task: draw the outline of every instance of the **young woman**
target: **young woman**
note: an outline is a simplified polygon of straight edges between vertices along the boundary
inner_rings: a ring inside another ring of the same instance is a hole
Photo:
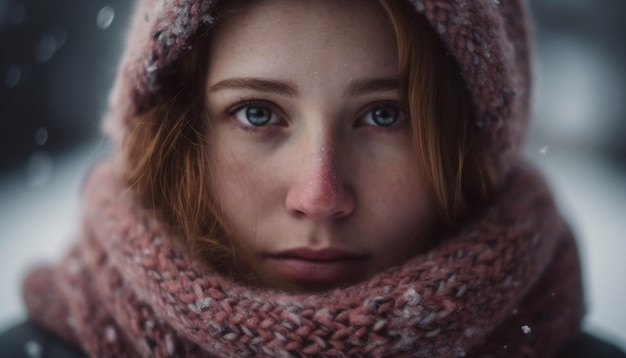
[[[576,245],[539,176],[518,157],[528,115],[530,67],[526,10],[521,1],[275,0],[243,1],[146,0],[139,3],[105,123],[116,153],[93,168],[84,186],[84,219],[80,240],[57,267],[37,270],[25,281],[25,301],[41,335],[55,334],[90,356],[223,357],[247,356],[436,357],[487,356],[508,357],[595,354],[610,347],[579,333],[583,302]],[[59,346],[59,338],[52,338],[47,351]]]

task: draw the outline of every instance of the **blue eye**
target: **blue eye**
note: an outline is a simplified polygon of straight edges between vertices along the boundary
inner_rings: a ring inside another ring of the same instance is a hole
[[[257,127],[265,126],[271,122],[275,122],[279,119],[277,115],[269,108],[264,106],[256,105],[248,105],[241,108],[234,113],[236,119],[245,124],[250,125]]]
[[[363,118],[364,122],[368,124],[383,127],[388,127],[393,125],[398,122],[400,118],[401,112],[397,107],[389,105],[382,105],[374,108],[367,113]]]

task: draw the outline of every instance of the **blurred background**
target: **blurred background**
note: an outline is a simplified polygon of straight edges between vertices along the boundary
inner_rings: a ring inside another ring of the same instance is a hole
[[[79,223],[79,194],[82,178],[89,165],[109,149],[100,132],[100,118],[105,110],[108,91],[112,84],[132,4],[129,0],[73,0],[53,1],[29,0],[0,0],[0,266],[0,332],[26,317],[20,298],[20,283],[29,267],[42,262],[58,260],[75,237]],[[559,205],[578,238],[583,261],[588,308],[585,327],[588,331],[611,340],[626,350],[626,233],[626,96],[626,22],[622,21],[626,10],[626,2],[622,0],[530,0],[536,31],[534,117],[524,154],[545,173]]]

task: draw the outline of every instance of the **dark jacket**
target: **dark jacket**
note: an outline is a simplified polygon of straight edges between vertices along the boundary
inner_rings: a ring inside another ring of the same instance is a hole
[[[81,358],[86,357],[85,353],[75,346],[67,342],[55,335],[41,328],[31,321],[27,321],[8,330],[0,335],[0,358]],[[626,358],[626,354],[619,349],[609,343],[585,333],[581,333],[578,337],[561,351],[557,358]]]

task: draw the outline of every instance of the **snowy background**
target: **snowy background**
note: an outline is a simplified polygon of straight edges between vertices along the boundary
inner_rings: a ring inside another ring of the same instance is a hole
[[[99,133],[99,120],[106,102],[106,93],[112,82],[124,28],[128,18],[129,1],[79,0],[48,1],[26,0],[0,0],[0,266],[0,332],[26,317],[20,298],[20,283],[29,267],[39,263],[56,261],[75,238],[80,210],[79,191],[84,173],[93,161],[106,153],[107,145]],[[536,22],[537,42],[536,88],[533,103],[536,112],[525,153],[545,174],[552,187],[561,210],[577,235],[583,262],[588,308],[585,326],[588,331],[611,340],[626,350],[626,224],[626,107],[624,102],[626,50],[623,39],[626,29],[619,16],[626,13],[626,3],[622,0],[553,0],[532,2]]]

